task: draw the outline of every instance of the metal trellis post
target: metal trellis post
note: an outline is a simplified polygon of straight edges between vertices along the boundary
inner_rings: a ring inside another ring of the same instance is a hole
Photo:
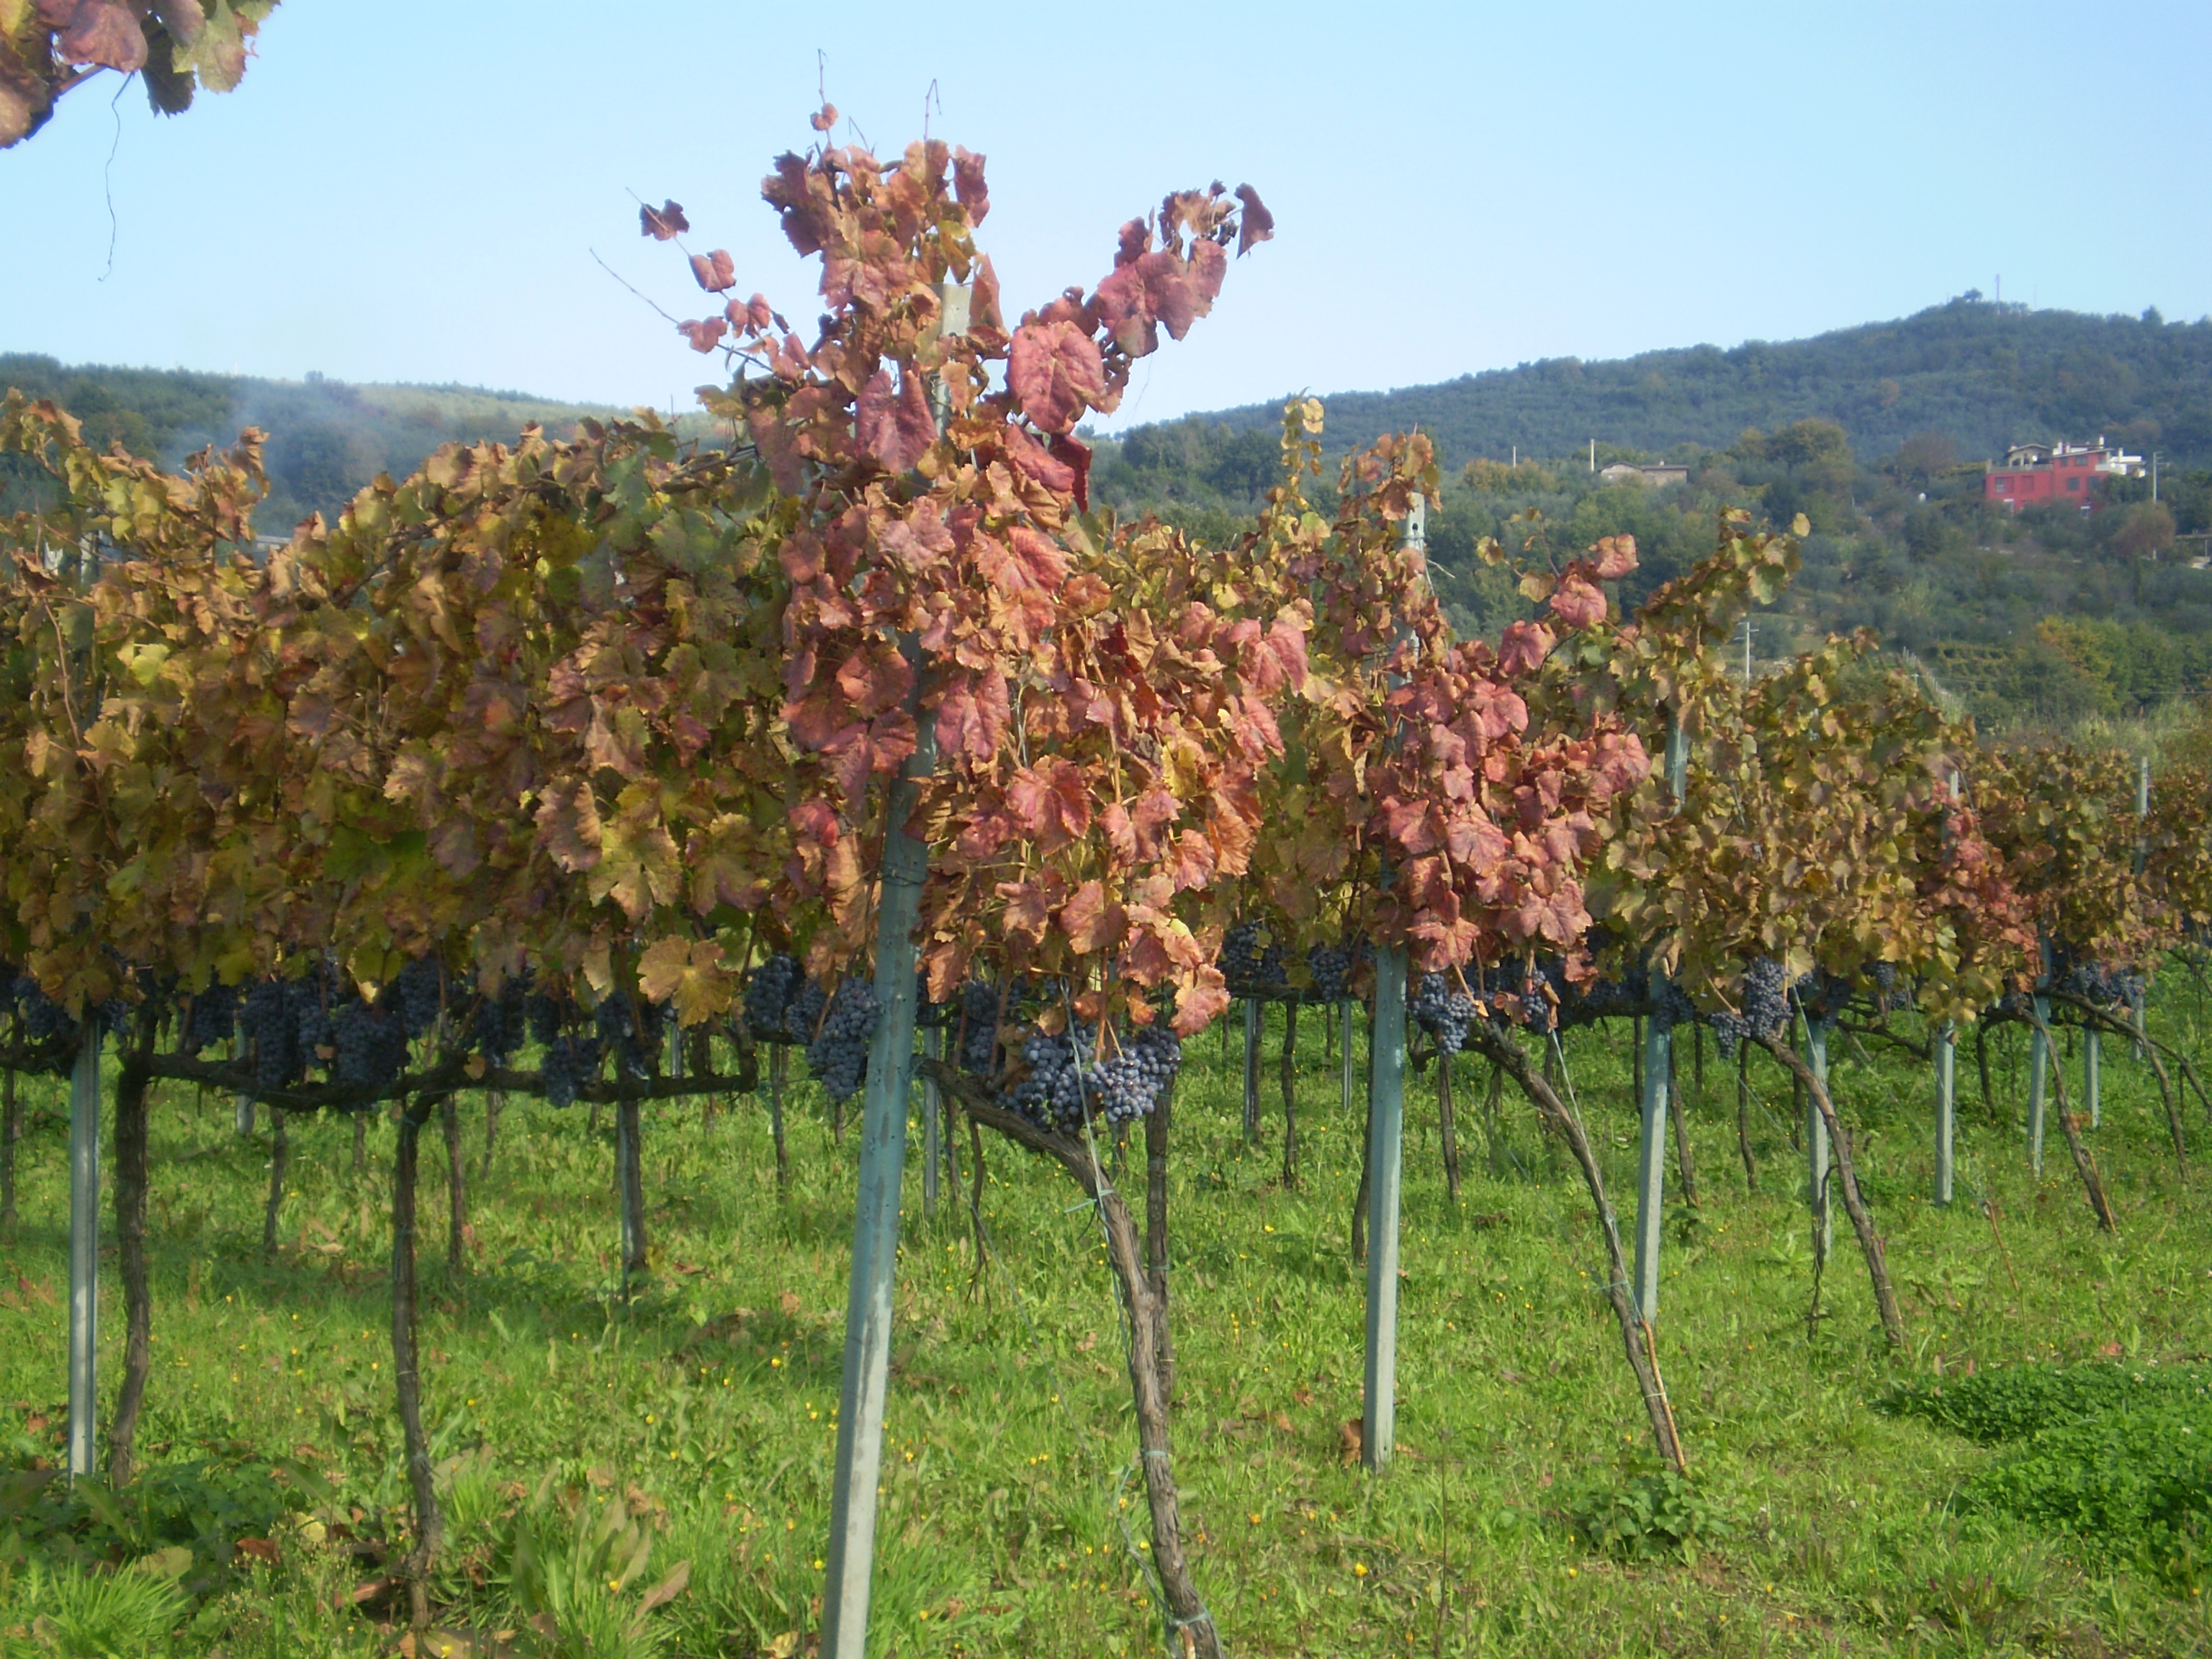
[[[1261,1005],[1257,999],[1248,997],[1243,1000],[1243,1132],[1247,1145],[1255,1144],[1259,1137],[1260,1111],[1259,1098],[1262,1024]]]
[[[1936,1048],[1937,1096],[1936,1128],[1936,1203],[1940,1206],[1949,1206],[1954,1197],[1956,1073],[1956,1031],[1953,1022],[1945,1019],[1937,1030]]]
[[[925,1076],[922,1082],[921,1105],[924,1146],[923,1191],[925,1217],[933,1215],[939,1188],[940,1127],[938,1089],[934,1082]],[[939,1057],[942,1028],[933,1025],[925,1028],[921,1036],[925,1054],[933,1059]]]
[[[1640,1316],[1648,1325],[1656,1323],[1663,1221],[1663,1194],[1668,1129],[1668,1115],[1671,1088],[1671,1033],[1656,1006],[1644,1024],[1633,1279],[1632,1290]],[[1665,737],[1664,766],[1674,810],[1679,811],[1686,783],[1686,738],[1678,718],[1670,717]],[[1655,994],[1661,992],[1664,982],[1655,974],[1650,979]]]
[[[1668,1120],[1671,1054],[1671,1030],[1656,1016],[1645,1022],[1638,1172],[1638,1207],[1635,1222],[1633,1292],[1638,1313],[1645,1323],[1656,1324],[1663,1204],[1663,1185],[1668,1143]]]
[[[1355,1093],[1356,1065],[1353,1052],[1355,1002],[1348,997],[1341,1003],[1342,1027],[1340,1048],[1342,1109],[1347,1120],[1352,1109]]]
[[[1806,1101],[1808,1200],[1816,1256],[1825,1263],[1832,1248],[1832,1213],[1829,1196],[1831,1148],[1826,1121],[1808,1089]],[[1804,1020],[1807,1066],[1825,1091],[1828,1078],[1827,1029],[1809,1017]]]
[[[1367,1468],[1378,1471],[1389,1464],[1395,1442],[1395,1376],[1407,1014],[1407,953],[1402,945],[1377,949],[1375,954],[1375,1011],[1370,1035],[1371,1121],[1369,1151],[1370,1198],[1367,1322],[1361,1456]]]
[[[2083,1095],[2090,1127],[2094,1129],[2101,1126],[2101,1058],[2100,1033],[2093,1028],[2084,1030],[2084,1082]]]
[[[94,1474],[95,1436],[100,1178],[100,1036],[95,1024],[97,1012],[88,1011],[83,1020],[85,1033],[72,1073],[70,1098],[70,1207],[69,1400],[67,1470],[71,1481]]]
[[[1388,1466],[1395,1447],[1395,1387],[1408,963],[1407,948],[1401,945],[1375,951],[1375,999],[1370,1033],[1370,1136],[1368,1151],[1370,1185],[1367,1324],[1363,1407],[1362,1459],[1366,1468],[1378,1472]],[[1403,544],[1410,549],[1425,546],[1425,501],[1416,495],[1404,526]]]
[[[2032,1003],[2036,1024],[2030,1035],[2030,1069],[2028,1091],[2028,1147],[2031,1171],[2039,1177],[2042,1173],[2046,1111],[2047,1069],[2051,1057],[2045,1035],[2050,1021],[2050,1004],[2047,994],[2051,952],[2047,939],[2041,945],[2041,971],[2036,981]]]

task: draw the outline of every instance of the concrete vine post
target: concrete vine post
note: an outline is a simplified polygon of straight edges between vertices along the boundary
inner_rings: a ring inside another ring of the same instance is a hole
[[[2032,1000],[2033,1025],[2030,1036],[2027,1127],[2029,1159],[2032,1174],[2039,1177],[2042,1174],[2049,1068],[2052,1059],[2048,1036],[2050,1015],[2049,989],[2051,952],[2047,938],[2041,942],[2039,969]]]
[[[1950,1020],[1942,1021],[1936,1037],[1936,1087],[1935,1202],[1947,1207],[1954,1200],[1957,1045],[1955,1027]]]
[[[100,1038],[97,1010],[87,1009],[82,1023],[83,1035],[71,1076],[70,1095],[68,1358],[69,1396],[67,1471],[70,1481],[92,1475],[94,1468],[95,1416],[97,1407],[98,1270],[100,1182]]]
[[[1374,1007],[1370,1038],[1369,1210],[1368,1297],[1363,1408],[1362,1462],[1376,1472],[1387,1468],[1395,1447],[1395,1383],[1404,1089],[1407,1040],[1408,951],[1401,943],[1376,947]],[[1425,502],[1415,495],[1407,516],[1403,540],[1407,548],[1425,545]]]
[[[1660,1006],[1661,983],[1653,976],[1653,1007],[1644,1026],[1641,1046],[1638,1198],[1634,1237],[1634,1297],[1639,1316],[1648,1325],[1656,1322],[1663,1218],[1663,1194],[1672,1076],[1671,1030]],[[1669,718],[1665,741],[1665,766],[1671,801],[1679,808],[1686,781],[1686,738],[1678,718]]]

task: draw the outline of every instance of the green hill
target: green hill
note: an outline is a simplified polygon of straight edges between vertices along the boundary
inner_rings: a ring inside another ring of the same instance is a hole
[[[313,511],[332,514],[381,471],[403,477],[440,446],[451,441],[512,441],[532,422],[563,434],[580,418],[620,413],[611,409],[459,386],[352,385],[312,375],[300,382],[104,366],[65,366],[45,356],[0,355],[0,390],[14,387],[32,397],[52,398],[84,423],[88,437],[103,446],[112,441],[171,467],[197,448],[230,442],[244,426],[257,426],[270,434],[266,456],[271,494],[255,518],[263,533],[282,533]]]
[[[1431,572],[1461,627],[1490,635],[1527,608],[1514,589],[1473,556],[1481,536],[1519,544],[1537,523],[1552,549],[1573,552],[1605,534],[1634,533],[1644,568],[1622,586],[1630,603],[1710,549],[1718,512],[1739,506],[1778,526],[1808,517],[1804,574],[1754,632],[1761,656],[1799,649],[1823,633],[1870,626],[1990,724],[2070,726],[2116,720],[2157,725],[2212,695],[2212,570],[2191,567],[2212,528],[2212,325],[2029,310],[1967,296],[1906,318],[1794,342],[1654,352],[1613,362],[1553,361],[1398,392],[1324,395],[1332,451],[1417,427],[1436,440],[1444,467],[1443,507],[1430,526]],[[1153,512],[1211,541],[1231,538],[1277,477],[1279,406],[1261,405],[1141,427],[1099,442],[1093,489],[1122,514]],[[2159,500],[2148,478],[2108,481],[2094,514],[2057,507],[2010,515],[1983,501],[1983,460],[2018,442],[2102,435],[2163,459]],[[1608,485],[1591,471],[1594,463],[1675,461],[1687,476],[1674,486]]]
[[[1324,393],[1333,443],[1353,445],[1385,431],[1425,430],[1450,468],[1480,457],[1586,455],[1589,442],[1626,448],[1662,453],[1682,445],[1725,448],[1747,428],[1771,428],[1811,417],[1836,422],[1861,456],[1886,456],[1918,434],[1942,434],[1961,458],[2001,457],[2009,444],[2105,434],[2142,452],[2156,447],[2185,464],[2212,465],[2212,321],[2167,324],[2153,309],[2139,318],[2103,317],[1985,301],[1972,294],[1910,316],[1789,342],[1751,342],[1726,350],[1705,344],[1605,362],[1555,359],[1385,392]],[[1190,417],[1190,423],[1272,434],[1280,418],[1279,402]],[[1133,460],[1175,422],[1122,434]]]

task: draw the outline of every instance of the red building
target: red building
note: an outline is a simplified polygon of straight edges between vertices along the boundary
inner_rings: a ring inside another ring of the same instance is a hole
[[[1984,498],[2015,513],[2023,507],[2066,502],[2088,512],[2098,504],[2099,482],[2103,477],[2140,477],[2144,471],[2142,457],[2127,454],[2100,436],[2093,445],[2073,446],[2063,441],[2054,446],[2028,445],[2012,447],[2002,465],[1991,464],[1984,477]]]

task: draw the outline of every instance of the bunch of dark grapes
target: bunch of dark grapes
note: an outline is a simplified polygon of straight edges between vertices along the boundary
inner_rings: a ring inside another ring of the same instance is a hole
[[[43,1043],[57,1038],[76,1038],[79,1024],[64,1006],[47,997],[30,974],[19,970],[9,970],[2,982],[9,988],[9,1000],[21,1010],[24,1035],[33,1042]]]
[[[786,1013],[791,996],[804,978],[799,963],[791,955],[779,953],[772,956],[750,970],[744,995],[744,1012],[748,1030],[755,1041],[771,1042],[787,1040]]]
[[[1001,1103],[1010,1109],[1046,1129],[1066,1133],[1080,1127],[1085,1114],[1084,1079],[1077,1054],[1093,1052],[1095,1029],[1079,1021],[1056,1035],[1032,1030],[1022,1046],[1023,1074],[1012,1086],[1001,1091]]]
[[[990,1076],[996,1071],[997,1028],[1000,999],[1000,988],[986,981],[970,980],[962,987],[960,1018],[965,1027],[958,1063],[965,1070],[980,1076]]]
[[[531,999],[527,980],[517,975],[506,980],[497,995],[479,995],[471,1012],[469,1024],[470,1045],[483,1055],[488,1066],[502,1068],[523,1045],[527,1033],[527,1010]]]
[[[1594,1024],[1603,1019],[1626,1018],[1644,1012],[1646,1000],[1644,986],[1637,981],[1639,970],[1632,970],[1624,981],[1600,976],[1578,987],[1569,984],[1562,988],[1558,1018],[1563,1028]]]
[[[847,1100],[859,1089],[866,1076],[870,1047],[881,1009],[872,985],[856,976],[840,981],[818,1031],[808,1043],[805,1051],[808,1068],[834,1101]]]
[[[335,1054],[331,1070],[334,1080],[343,1085],[381,1091],[395,1081],[404,1069],[409,1052],[409,1038],[403,1015],[380,997],[374,1006],[351,996],[340,1004],[330,1015],[328,1036]]]
[[[1170,1028],[1157,1024],[1140,1029],[1116,1054],[1097,1066],[1091,1076],[1104,1117],[1111,1123],[1130,1121],[1151,1113],[1179,1071],[1182,1057],[1181,1043]]]
[[[406,1037],[411,1041],[425,1036],[436,1025],[445,1001],[442,966],[435,957],[428,956],[410,960],[380,994],[377,1006],[395,1011],[404,1027]]]
[[[312,1066],[321,1058],[317,1051],[329,1046],[331,1039],[329,1012],[334,989],[330,974],[319,962],[303,977],[286,981],[286,1000],[294,1030],[295,1078]]]
[[[557,1108],[574,1104],[580,1087],[597,1078],[599,1066],[599,1048],[597,1039],[559,1032],[544,1044],[540,1081],[546,1101]]]
[[[639,1004],[634,1018],[629,998],[611,995],[602,999],[595,1011],[595,1030],[601,1048],[615,1056],[619,1072],[635,1079],[650,1078],[662,1048],[670,1007],[665,1004]]]
[[[797,983],[784,1007],[783,1035],[786,1039],[801,1045],[811,1043],[828,1006],[828,994],[813,981],[803,978]]]
[[[1231,927],[1224,939],[1221,964],[1229,990],[1233,996],[1266,999],[1281,997],[1287,988],[1280,945],[1271,942],[1262,948],[1261,944],[1261,925],[1249,920]]]
[[[1872,963],[1866,971],[1875,988],[1874,1000],[1877,1014],[1883,1014],[1904,1006],[1906,1000],[1899,995],[1897,970],[1894,965],[1885,961]]]
[[[253,1060],[255,1088],[264,1091],[280,1089],[289,1084],[303,1069],[298,1053],[288,982],[281,979],[264,979],[249,985],[237,1018],[238,1036],[248,1047]]]
[[[526,1016],[531,1038],[541,1045],[550,1045],[574,1018],[574,1005],[564,998],[534,991],[526,997],[525,1007]]]
[[[230,1039],[234,1031],[240,1000],[236,988],[216,981],[191,996],[180,1035],[179,1042],[185,1053],[196,1059],[207,1048]]]
[[[1531,958],[1523,966],[1516,995],[1520,1006],[1521,1024],[1538,1035],[1548,1035],[1559,1028],[1566,985],[1564,961],[1559,957]]]
[[[1752,961],[1742,976],[1740,1012],[1722,1008],[1708,1018],[1723,1058],[1732,1059],[1746,1037],[1762,1042],[1782,1034],[1790,1020],[1790,990],[1783,964],[1775,958],[1762,956]]]
[[[1441,1053],[1455,1055],[1462,1049],[1468,1029],[1480,1014],[1475,1000],[1440,973],[1423,973],[1408,1006],[1413,1018],[1436,1042]]]
[[[918,970],[916,977],[915,1016],[917,1028],[939,1028],[953,1024],[958,1018],[959,1004],[957,998],[940,1004],[931,1001],[927,971]]]
[[[1050,1034],[1031,1028],[1022,1046],[1023,1075],[1000,1096],[1003,1105],[1042,1127],[1067,1134],[1079,1131],[1088,1110],[1096,1109],[1113,1124],[1133,1121],[1152,1111],[1180,1069],[1182,1045],[1170,1029],[1157,1024],[1142,1028],[1105,1060],[1094,1062],[1098,1035],[1095,1024],[1079,1020],[1060,1032]]]
[[[1849,978],[1832,975],[1817,967],[1798,981],[1793,991],[1798,1005],[1809,1022],[1823,1027],[1832,1027],[1849,1004],[1853,990]]]
[[[2145,981],[2138,972],[2115,969],[2102,962],[2080,957],[2071,949],[2062,945],[2053,945],[2051,981],[2058,990],[2107,1008],[2118,1006],[2132,1007],[2144,989]]]
[[[1789,1024],[1789,990],[1784,967],[1778,959],[1761,956],[1748,965],[1743,977],[1741,1016],[1750,1035],[1763,1042],[1780,1035]]]
[[[1673,980],[1662,976],[1650,976],[1647,995],[1650,1017],[1655,1026],[1661,1030],[1670,1030],[1678,1025],[1691,1026],[1696,1024],[1699,1014],[1694,1002]]]
[[[1342,944],[1316,944],[1309,948],[1306,965],[1313,983],[1312,995],[1316,1000],[1325,1003],[1340,1002],[1348,996],[1347,980],[1353,963],[1352,951]]]

